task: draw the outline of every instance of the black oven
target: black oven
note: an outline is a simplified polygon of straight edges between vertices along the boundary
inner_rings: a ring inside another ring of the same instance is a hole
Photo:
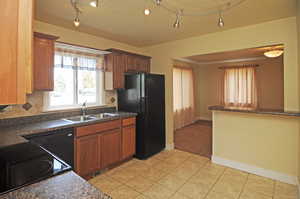
[[[24,143],[10,146],[0,149],[0,194],[7,192],[26,185],[31,184],[71,169],[71,167],[60,160],[40,147],[28,142],[29,143]]]
[[[52,153],[59,158],[64,161],[72,167],[74,166],[74,129],[72,128],[67,128],[63,129],[60,129],[32,135],[27,136],[23,136],[31,142],[40,146],[44,148]]]

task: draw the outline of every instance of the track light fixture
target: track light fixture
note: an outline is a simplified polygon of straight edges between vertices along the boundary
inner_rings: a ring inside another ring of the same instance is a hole
[[[77,17],[75,18],[73,24],[74,22],[75,27],[78,27],[80,24],[80,19]]]
[[[218,25],[220,28],[224,27],[225,24],[224,21],[222,14],[222,11],[220,11],[219,14]]]
[[[157,6],[159,6],[166,11],[176,16],[176,19],[174,24],[173,25],[174,28],[180,28],[181,24],[181,21],[183,17],[198,17],[211,15],[215,15],[219,14],[218,22],[217,25],[221,28],[225,26],[224,18],[223,17],[223,13],[230,11],[232,8],[236,7],[242,3],[246,1],[247,0],[227,0],[222,3],[221,1],[219,4],[212,8],[208,10],[202,10],[197,11],[187,10],[183,13],[183,9],[179,7],[179,9],[176,4],[172,3],[172,1],[154,0],[149,0],[150,1]],[[80,24],[80,14],[82,13],[78,6],[80,0],[70,0],[72,6],[75,12],[75,17],[73,23],[77,28]],[[90,6],[98,8],[100,0],[90,0],[86,2],[89,2]],[[151,12],[150,8],[146,8],[144,9],[144,13],[147,17],[148,16],[152,13]]]
[[[80,23],[80,21],[79,16],[81,12],[79,8],[78,9],[78,4],[77,0],[71,0],[71,4],[73,8],[75,11],[76,16],[75,17],[73,22],[75,27],[79,27]]]
[[[183,14],[183,10],[180,10],[176,15],[176,19],[173,25],[174,28],[180,28],[181,24],[181,20],[180,22],[181,18],[182,14]]]
[[[144,14],[147,16],[151,14],[151,10],[148,8],[147,7],[144,11]]]
[[[174,28],[179,28],[181,24],[180,24],[183,17],[198,17],[211,15],[215,15],[219,14],[218,23],[217,25],[221,28],[225,26],[224,18],[223,17],[223,13],[230,11],[233,8],[238,6],[247,0],[227,0],[222,3],[221,1],[216,6],[209,9],[210,10],[206,10],[192,11],[192,10],[179,13],[178,10],[182,10],[182,7],[181,9],[177,7],[176,3],[172,3],[172,1],[166,1],[162,2],[162,0],[150,0],[151,2],[165,10],[170,13],[176,15],[176,20],[174,24],[173,25]]]
[[[97,8],[95,7],[99,7],[99,0],[92,0],[90,3],[91,6]]]
[[[156,5],[160,6],[159,5],[161,4],[162,0],[155,0]]]

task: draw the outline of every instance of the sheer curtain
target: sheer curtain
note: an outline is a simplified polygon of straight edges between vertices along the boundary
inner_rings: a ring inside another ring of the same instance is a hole
[[[224,106],[237,107],[257,108],[258,106],[257,86],[256,67],[230,67],[228,68],[224,68],[224,76],[222,88],[223,88],[222,93],[221,102]]]
[[[194,96],[194,78],[193,71],[192,69],[175,67],[173,69],[173,90],[174,112],[174,128],[175,130],[181,128],[194,122],[195,117]]]
[[[99,70],[103,71],[104,69],[104,56],[102,55],[85,52],[84,52],[77,50],[65,49],[60,47],[56,47],[55,50],[55,67],[67,68],[75,70],[87,70],[91,71],[95,70]]]

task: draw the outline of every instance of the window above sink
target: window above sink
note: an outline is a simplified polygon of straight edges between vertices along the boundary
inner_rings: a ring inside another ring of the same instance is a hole
[[[80,49],[71,45],[56,43],[55,48],[54,77],[54,91],[44,93],[44,111],[65,109],[79,108],[85,101],[88,107],[95,106],[100,106],[104,105],[104,82],[103,67],[104,58],[101,52],[89,51],[86,49]]]

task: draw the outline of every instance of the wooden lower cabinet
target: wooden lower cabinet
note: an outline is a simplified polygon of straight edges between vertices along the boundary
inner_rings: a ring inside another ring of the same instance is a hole
[[[101,135],[99,137],[101,145],[100,149],[101,157],[101,168],[105,168],[111,165],[120,161],[121,153],[121,131],[122,130],[118,129],[110,132],[104,133]]]
[[[122,159],[125,159],[131,157],[135,154],[136,150],[136,127],[134,126],[129,126],[127,127],[123,127],[122,132]]]
[[[87,175],[96,171],[99,169],[100,161],[100,153],[101,143],[99,143],[99,135],[93,135],[89,136],[83,137],[75,139],[75,169],[76,173],[80,175],[81,176],[87,176]]]
[[[76,128],[75,139],[75,172],[82,177],[87,178],[94,173],[102,169],[107,168],[111,166],[131,157],[135,154],[135,135],[136,137],[135,128],[135,118],[128,118],[121,120],[115,120]]]

